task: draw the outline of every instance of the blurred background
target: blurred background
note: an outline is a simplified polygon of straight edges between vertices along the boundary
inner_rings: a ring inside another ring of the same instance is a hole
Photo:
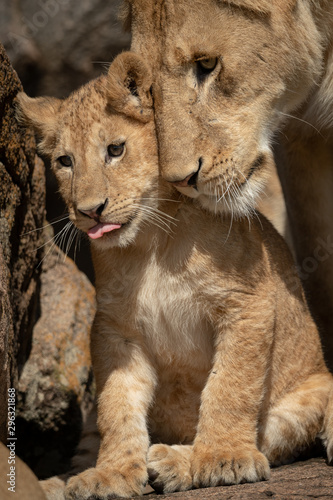
[[[120,51],[128,49],[130,44],[130,34],[124,32],[118,18],[118,12],[122,0],[0,0],[0,39],[23,85],[25,92],[32,97],[43,95],[65,98],[75,89],[105,71],[109,64]],[[46,161],[47,197],[46,202],[47,218],[50,222],[65,213],[66,209],[57,192],[57,185]],[[93,272],[90,260],[88,243],[83,239],[80,249],[75,256],[75,261],[80,269],[84,271],[93,283]],[[54,223],[54,233],[61,231],[67,221]],[[71,248],[69,255],[74,258],[74,248]]]

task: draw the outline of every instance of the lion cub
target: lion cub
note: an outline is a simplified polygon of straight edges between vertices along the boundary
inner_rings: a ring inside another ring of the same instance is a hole
[[[293,273],[293,262],[282,239],[267,220],[258,213],[248,226],[248,220],[232,221],[232,217],[207,213],[192,200],[183,196],[159,176],[149,72],[141,58],[131,53],[123,53],[115,59],[107,75],[89,83],[63,101],[45,98],[30,99],[23,93],[18,96],[20,118],[40,132],[42,150],[49,154],[73,223],[90,238],[96,276],[97,310],[91,334],[91,349],[98,394],[98,420],[101,442],[97,465],[70,479],[65,494],[67,499],[107,498],[112,495],[126,497],[141,494],[149,476],[152,485],[167,492],[263,480],[269,477],[269,465],[289,461],[320,435],[328,448],[329,461],[333,458],[332,404],[327,415],[329,394],[333,387],[332,377],[326,368],[317,331],[306,305],[300,285],[288,288],[285,277]]]

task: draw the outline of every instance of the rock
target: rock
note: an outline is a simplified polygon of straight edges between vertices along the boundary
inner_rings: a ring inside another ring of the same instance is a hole
[[[99,0],[83,0],[76,2],[69,0],[31,0],[27,2],[23,0],[2,0],[0,8],[0,37],[11,60],[18,72],[26,92],[31,95],[51,95],[59,97],[64,97],[72,90],[99,74],[104,65],[110,63],[115,55],[122,50],[129,47],[130,35],[123,32],[121,24],[117,19],[118,11],[122,0],[115,0],[111,2],[103,2]]]
[[[0,408],[4,409],[0,412],[0,439],[5,441],[7,434],[7,413],[5,409],[7,406],[7,391],[11,384],[11,373],[13,368],[11,365],[9,353],[14,351],[14,336],[12,316],[12,310],[10,302],[10,291],[8,286],[9,280],[8,273],[8,269],[4,261],[2,249],[0,243],[0,365],[2,368],[0,390]]]
[[[68,0],[1,0],[0,5],[0,36],[8,55],[22,82],[26,93],[31,96],[48,95],[62,98],[67,96],[71,91],[99,75],[120,51],[129,48],[131,34],[123,32],[121,24],[117,18],[121,0],[106,2],[99,0],[83,0],[79,2]],[[53,174],[47,169],[47,216],[50,221],[64,212],[65,208],[57,193],[57,187]],[[88,247],[85,252],[79,253],[76,259],[78,267],[84,270],[93,282],[93,271]],[[75,257],[71,250],[70,257]],[[59,227],[63,227],[60,222]]]
[[[47,500],[40,486],[36,477],[30,469],[15,455],[14,462],[10,458],[10,464],[8,463],[9,449],[0,442],[0,476],[2,479],[0,483],[0,496],[1,500],[11,500],[14,498],[21,500]],[[9,491],[8,488],[14,488],[14,490]],[[8,479],[12,483],[7,483]]]
[[[85,275],[77,270],[76,265],[56,247],[44,259],[41,280],[41,316],[34,328],[32,348],[29,359],[25,365],[18,385],[18,413],[17,417],[18,439],[18,453],[32,468],[40,479],[65,472],[69,469],[69,463],[79,439],[83,421],[91,407],[94,396],[94,390],[89,347],[89,334],[95,311],[95,296],[94,289]]]
[[[36,144],[32,132],[22,132],[16,122],[14,115],[14,97],[22,88],[16,73],[11,66],[2,46],[0,44],[0,294],[1,300],[0,345],[1,376],[0,393],[0,440],[6,439],[6,398],[8,386],[16,387],[19,375],[29,354],[33,326],[38,316],[39,298],[40,268],[37,267],[42,255],[40,234],[35,230],[43,225],[45,213],[45,180],[43,163],[35,157]]]
[[[265,500],[269,499],[280,500],[302,500],[319,498],[322,500],[331,500],[333,497],[333,468],[328,466],[325,462],[323,458],[315,458],[302,462],[297,462],[293,464],[279,467],[271,470],[271,477],[269,481],[250,484],[250,483],[240,485],[201,489],[184,492],[165,495],[158,495],[159,500],[169,499],[196,500],[246,500]],[[154,497],[157,495],[153,494],[150,496]]]
[[[148,485],[145,489],[144,498],[158,498],[158,500],[214,500],[266,500],[271,498],[275,500],[303,500],[320,498],[324,500],[331,500],[333,497],[333,468],[328,466],[323,458],[314,458],[304,461],[300,461],[293,464],[279,467],[271,470],[271,476],[268,481],[255,483],[249,483],[232,486],[223,486],[215,488],[204,488],[170,494],[156,494]],[[48,493],[53,492],[51,498],[58,499],[63,498],[64,483],[56,478],[54,478],[44,483],[43,487]],[[131,497],[135,500],[138,497]]]
[[[92,373],[89,352],[89,334],[95,308],[93,286],[77,269],[73,262],[66,258],[57,248],[48,246],[44,257],[44,245],[53,238],[53,230],[45,230],[45,175],[43,162],[36,156],[36,143],[31,131],[20,129],[15,118],[14,100],[17,93],[22,87],[1,45],[0,47],[0,357],[1,369],[0,392],[0,441],[7,442],[7,396],[9,387],[16,388],[17,404],[16,435],[18,439],[17,451],[34,469],[42,477],[67,469],[69,459],[79,438],[82,421],[93,397]]]
[[[63,98],[76,88],[99,75],[120,51],[129,48],[130,34],[124,32],[117,18],[121,0],[106,2],[99,0],[83,0],[76,2],[69,0],[1,0],[0,5],[0,38],[3,42],[8,55],[22,82],[25,90],[30,96],[47,95]],[[65,208],[57,193],[56,181],[51,171],[47,167],[47,196],[46,203],[48,220],[52,220],[64,212]],[[80,252],[75,259],[79,268],[85,271],[93,282],[94,277],[88,246],[84,252]],[[72,249],[69,255],[74,258]],[[64,227],[60,222],[58,228]]]

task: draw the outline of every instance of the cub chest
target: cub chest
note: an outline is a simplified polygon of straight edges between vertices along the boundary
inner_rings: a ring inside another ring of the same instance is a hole
[[[142,278],[137,294],[135,312],[135,322],[146,340],[149,347],[157,357],[181,359],[184,364],[190,356],[195,357],[200,366],[210,364],[212,354],[213,336],[213,329],[204,315],[197,298],[196,289],[193,282],[181,273],[173,273],[165,269],[154,260],[147,268]]]

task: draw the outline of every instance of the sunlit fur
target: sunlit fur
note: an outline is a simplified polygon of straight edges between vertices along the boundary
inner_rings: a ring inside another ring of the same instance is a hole
[[[142,494],[149,475],[153,485],[168,492],[193,488],[259,481],[270,477],[269,465],[291,461],[318,436],[322,437],[332,461],[332,405],[329,401],[333,380],[324,363],[318,332],[308,311],[292,260],[283,240],[265,218],[256,212],[249,227],[247,218],[232,221],[232,214],[215,214],[203,209],[200,203],[182,195],[158,175],[157,149],[150,93],[151,76],[142,58],[125,52],[114,60],[108,75],[80,89],[65,101],[52,104],[52,112],[46,112],[45,101],[20,95],[18,99],[21,117],[40,131],[44,148],[51,156],[62,194],[75,224],[86,233],[94,222],[78,214],[78,209],[96,206],[107,197],[108,203],[101,215],[106,222],[121,222],[127,225],[91,242],[96,279],[97,311],[91,333],[91,350],[98,395],[98,425],[101,441],[97,464],[70,479],[65,490],[66,499],[108,498],[112,496],[129,497]],[[113,162],[106,157],[107,145],[116,139],[126,144],[124,154]],[[55,159],[65,154],[74,158],[73,168],[60,167]],[[54,498],[61,480],[42,484],[50,498]],[[216,189],[215,198],[224,196]]]
[[[333,139],[333,1],[328,0],[124,0],[124,18],[132,36],[131,50],[141,54],[153,68],[153,90],[161,172],[166,179],[178,181],[199,170],[195,187],[186,188],[186,194],[196,198],[208,211],[248,215],[254,207],[271,163],[271,152],[273,148],[283,186],[293,243],[298,264],[301,268],[316,254],[319,242],[331,237],[333,233],[333,176],[332,161]],[[332,251],[310,273],[306,273],[303,281],[311,309],[321,330],[326,357],[333,371],[333,255]],[[204,74],[198,72],[200,58],[217,58],[218,63],[212,72]],[[239,196],[226,196],[215,204],[215,191],[221,197],[230,176]],[[241,185],[240,174],[249,179],[247,185]]]
[[[188,196],[197,197],[207,209],[224,212],[231,210],[222,201],[215,206],[213,201],[215,184],[224,189],[223,176],[234,178],[231,182],[238,190],[242,201],[237,203],[234,196],[234,214],[245,214],[255,207],[260,185],[265,183],[265,173],[272,160],[271,146],[274,135],[295,114],[299,124],[306,123],[317,133],[331,128],[333,119],[332,48],[333,6],[330,0],[315,1],[280,0],[273,2],[262,0],[208,0],[204,3],[200,0],[125,0],[123,16],[132,31],[132,49],[145,57],[153,67],[156,120],[162,175],[169,180],[182,180],[200,167],[195,188],[187,188]],[[203,58],[215,58],[218,62],[211,72],[201,73],[198,61]],[[245,179],[251,176],[245,190],[240,175]],[[298,109],[306,100],[307,104],[298,115]]]

